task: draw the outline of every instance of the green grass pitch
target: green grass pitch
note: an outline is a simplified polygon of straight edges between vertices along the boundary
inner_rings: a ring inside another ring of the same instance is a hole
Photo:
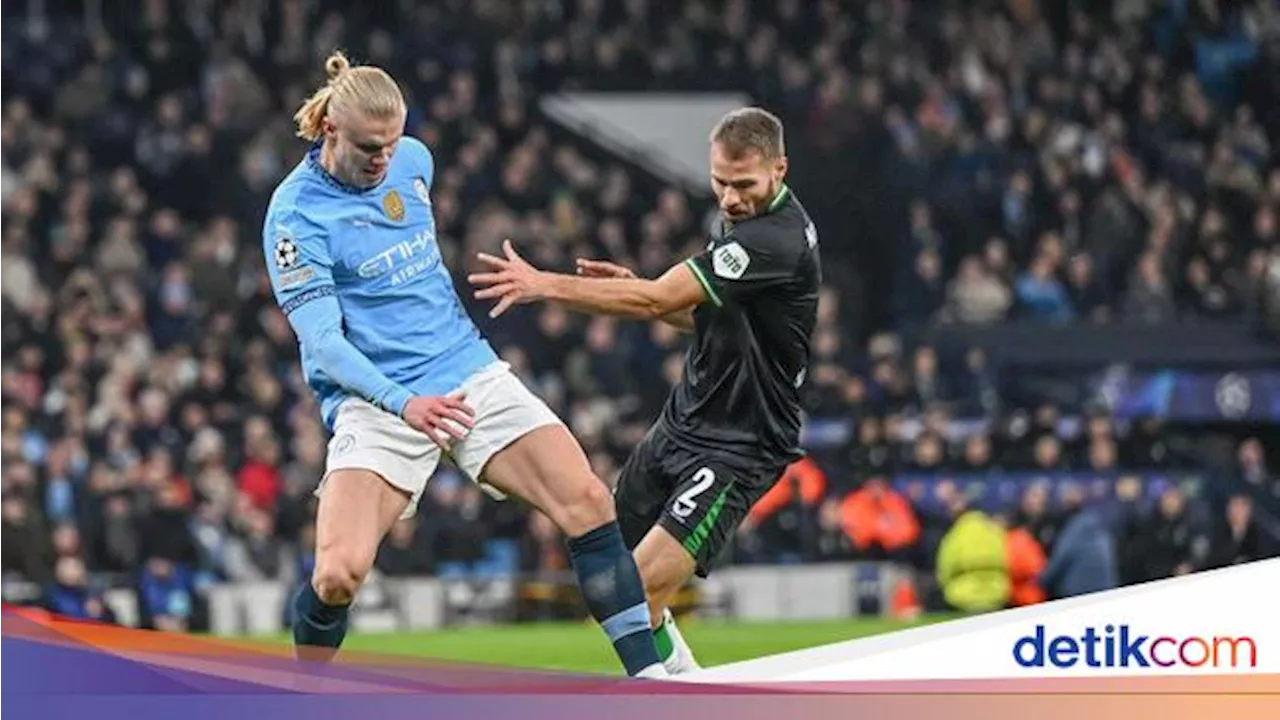
[[[549,669],[618,674],[619,665],[605,636],[594,624],[557,622],[459,628],[429,632],[382,634],[354,634],[347,638],[343,648],[368,652],[411,655],[468,662]],[[838,621],[770,623],[746,623],[688,619],[680,621],[681,629],[703,667],[740,661],[913,627],[946,619],[942,617],[929,617],[914,621],[898,621],[874,618]]]

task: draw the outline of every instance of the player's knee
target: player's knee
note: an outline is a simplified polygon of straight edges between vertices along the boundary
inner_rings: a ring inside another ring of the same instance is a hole
[[[313,577],[313,587],[323,603],[330,605],[342,605],[351,603],[369,571],[367,564],[350,557],[340,557],[329,558],[322,562],[318,560]]]
[[[606,485],[593,475],[588,475],[574,494],[571,500],[560,507],[556,520],[564,532],[571,537],[581,535],[614,520],[616,516],[611,495]]]

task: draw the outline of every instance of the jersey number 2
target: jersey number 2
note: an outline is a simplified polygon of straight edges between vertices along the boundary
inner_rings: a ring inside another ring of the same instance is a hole
[[[680,518],[687,518],[696,510],[697,504],[695,498],[709,488],[715,482],[715,472],[709,468],[703,467],[693,475],[694,484],[687,490],[679,495],[674,502],[672,509],[673,514]]]

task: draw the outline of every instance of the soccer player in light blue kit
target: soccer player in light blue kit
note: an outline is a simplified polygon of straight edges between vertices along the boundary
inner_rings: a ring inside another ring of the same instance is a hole
[[[264,251],[275,296],[299,338],[304,372],[332,432],[324,476],[319,483],[315,572],[296,598],[295,642],[301,658],[329,658],[346,634],[349,605],[370,569],[381,540],[398,518],[412,517],[427,482],[446,451],[460,468],[496,496],[520,496],[550,517],[567,534],[571,559],[589,610],[605,630],[630,676],[665,676],[651,633],[643,584],[619,530],[609,489],[591,472],[585,454],[560,420],[509,371],[476,329],[461,304],[437,246],[429,194],[435,166],[429,150],[415,139],[402,137],[407,108],[395,80],[376,66],[352,67],[340,52],[326,60],[327,81],[295,115],[299,134],[315,144],[273,194],[264,225]]]

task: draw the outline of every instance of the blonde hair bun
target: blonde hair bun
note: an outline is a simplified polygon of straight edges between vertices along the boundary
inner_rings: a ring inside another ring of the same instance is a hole
[[[339,78],[345,72],[350,69],[351,65],[349,60],[343,52],[339,51],[335,51],[325,60],[325,71],[328,78],[331,82]]]
[[[324,65],[327,81],[308,98],[294,115],[298,136],[310,141],[318,141],[323,135],[323,120],[332,113],[359,112],[375,117],[386,118],[405,113],[405,101],[396,81],[382,69],[372,66],[353,67],[347,56],[338,49],[326,58]]]

